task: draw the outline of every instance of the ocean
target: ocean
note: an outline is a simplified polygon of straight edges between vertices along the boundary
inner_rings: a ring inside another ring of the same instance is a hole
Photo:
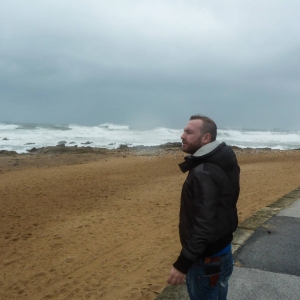
[[[110,123],[105,123],[98,126],[63,125],[51,124],[22,124],[0,123],[0,150],[16,151],[18,153],[25,153],[33,147],[38,148],[49,146],[55,146],[60,142],[65,142],[66,146],[85,146],[98,147],[112,149],[117,148],[122,144],[126,144],[129,146],[154,146],[164,144],[170,142],[181,142],[180,137],[182,133],[182,129],[161,128],[154,128],[150,130],[139,130],[126,125],[118,125]],[[217,140],[226,142],[228,145],[235,146],[242,148],[267,148],[283,150],[294,149],[300,148],[300,131],[269,130],[233,129],[224,129],[220,128],[218,132]]]

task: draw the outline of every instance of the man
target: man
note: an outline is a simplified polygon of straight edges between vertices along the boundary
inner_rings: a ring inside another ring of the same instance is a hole
[[[189,171],[182,189],[180,211],[179,232],[182,249],[178,258],[170,272],[167,282],[172,285],[178,285],[183,283],[185,278],[188,291],[191,300],[200,300],[204,299],[215,300],[226,300],[228,289],[228,281],[233,271],[233,262],[231,249],[232,233],[236,230],[238,222],[236,205],[239,194],[239,175],[240,171],[234,151],[228,145],[216,141],[217,129],[216,124],[210,118],[196,114],[190,118],[181,137],[182,141],[182,151],[192,155],[185,157],[185,161],[179,165],[183,172]]]

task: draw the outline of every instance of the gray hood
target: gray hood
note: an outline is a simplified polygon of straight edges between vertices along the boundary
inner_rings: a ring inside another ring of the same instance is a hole
[[[194,153],[193,156],[194,156],[198,157],[203,156],[209,153],[219,146],[222,143],[218,141],[214,141],[212,142],[207,144],[203,146]]]

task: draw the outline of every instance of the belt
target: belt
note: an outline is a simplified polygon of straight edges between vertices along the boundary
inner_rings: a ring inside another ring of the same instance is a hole
[[[218,262],[221,261],[221,256],[217,257],[206,257],[203,259],[204,263]]]

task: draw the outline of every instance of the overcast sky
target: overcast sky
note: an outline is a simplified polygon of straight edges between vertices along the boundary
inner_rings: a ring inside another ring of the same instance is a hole
[[[300,0],[294,0],[253,0],[249,1],[233,0],[207,1],[195,0],[135,0],[14,0],[1,3],[0,21],[0,122],[26,122],[95,125],[107,122],[149,128],[161,126],[176,128],[181,128],[192,114],[199,113],[212,117],[220,127],[300,130]]]

